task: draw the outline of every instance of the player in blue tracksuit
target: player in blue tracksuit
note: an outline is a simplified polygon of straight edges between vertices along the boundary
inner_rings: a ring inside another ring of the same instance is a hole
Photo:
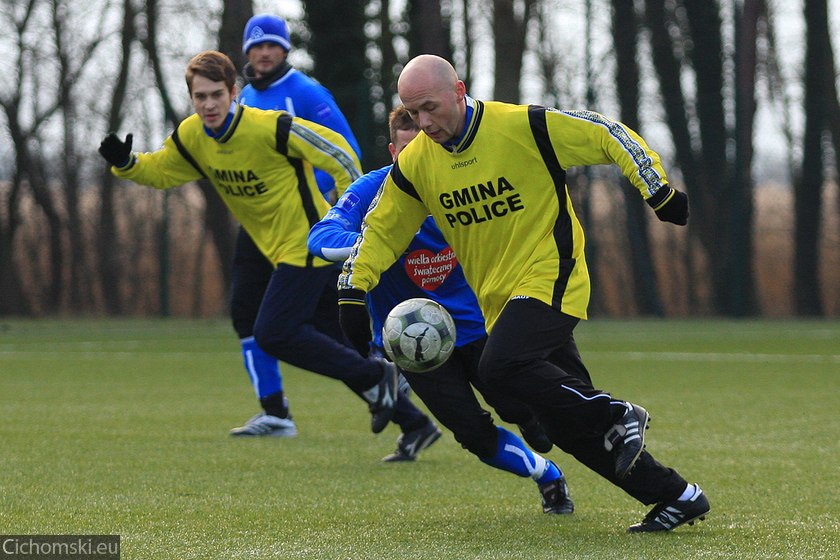
[[[341,134],[360,158],[360,149],[348,123],[329,90],[313,79],[292,67],[287,60],[291,45],[287,26],[282,18],[269,14],[257,14],[246,23],[243,39],[243,51],[249,59],[243,73],[247,82],[238,98],[241,104],[267,110],[283,110],[295,116],[318,123]],[[253,337],[253,329],[262,298],[274,268],[259,251],[246,231],[240,227],[237,239],[233,263],[231,293],[231,315],[234,328],[240,338],[244,363],[263,411],[230,432],[235,436],[295,436],[296,428],[290,416],[278,362],[259,347]],[[439,434],[438,427],[406,398],[399,397],[393,420],[406,433]],[[315,177],[320,191],[332,202],[336,199],[335,182],[331,174],[315,168]]]
[[[456,349],[448,361],[435,371],[423,373],[403,372],[411,387],[440,422],[451,430],[459,443],[489,465],[536,481],[540,488],[545,513],[571,513],[573,506],[564,477],[553,463],[527,448],[520,438],[504,428],[495,426],[491,415],[480,406],[471,386],[475,386],[504,421],[520,425],[524,435],[537,437],[541,428],[528,407],[489,390],[477,377],[477,364],[486,339],[484,319],[455,255],[432,218],[428,217],[405,252],[381,278],[377,286],[368,295],[367,302],[373,327],[373,350],[382,353],[382,324],[391,309],[404,300],[417,297],[429,298],[442,304],[451,314],[456,326]],[[311,229],[308,242],[310,253],[327,260],[342,261],[347,258],[361,231],[364,216],[390,169],[391,164],[355,180],[327,215]],[[393,158],[420,131],[401,105],[391,113],[389,120],[391,140],[389,147]],[[407,442],[400,441],[392,460],[398,460]]]

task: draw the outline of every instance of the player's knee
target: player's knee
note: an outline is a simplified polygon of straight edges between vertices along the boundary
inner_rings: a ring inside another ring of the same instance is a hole
[[[490,352],[485,350],[480,360],[478,368],[478,374],[482,381],[492,387],[497,387],[505,381],[510,375],[515,373],[517,369],[517,364],[505,356]]]
[[[253,320],[247,320],[237,316],[232,313],[231,317],[234,330],[240,339],[244,339],[254,335],[254,324]]]
[[[454,437],[463,448],[480,458],[485,458],[492,457],[496,454],[497,448],[497,433],[495,427],[491,426],[491,430],[482,430],[478,432],[458,434],[454,432]]]
[[[451,422],[446,424],[451,430],[456,441],[465,449],[480,458],[486,458],[494,456],[497,448],[498,432],[491,415],[486,411],[482,410],[480,414],[466,414],[457,422]]]
[[[246,338],[254,335],[254,325],[257,318],[259,307],[259,301],[255,306],[254,302],[239,298],[234,295],[231,299],[230,308],[230,316],[234,330],[240,338]]]
[[[263,350],[283,361],[295,349],[294,333],[282,325],[278,325],[265,322],[257,321],[253,326],[253,335],[256,342]]]

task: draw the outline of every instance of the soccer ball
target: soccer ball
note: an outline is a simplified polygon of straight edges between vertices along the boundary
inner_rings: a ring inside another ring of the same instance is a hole
[[[424,298],[414,298],[403,301],[393,308],[383,324],[383,343],[386,353],[397,366],[406,371],[418,373],[432,371],[445,363],[455,349],[456,331],[453,319],[447,310],[437,302]]]

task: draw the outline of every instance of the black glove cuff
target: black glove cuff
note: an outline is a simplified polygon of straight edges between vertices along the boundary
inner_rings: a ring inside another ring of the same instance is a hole
[[[689,215],[688,198],[686,194],[674,189],[672,195],[664,202],[654,210],[659,220],[672,223],[678,225],[686,225]]]
[[[131,153],[126,161],[121,165],[114,165],[118,170],[123,171],[130,169],[136,162],[136,157],[134,153]]]
[[[338,305],[348,304],[365,305],[366,301],[366,293],[359,289],[352,288],[348,289],[342,289],[338,290]]]
[[[669,198],[672,194],[675,191],[667,185],[662,185],[653,195],[646,200],[647,204],[655,211],[659,209]]]

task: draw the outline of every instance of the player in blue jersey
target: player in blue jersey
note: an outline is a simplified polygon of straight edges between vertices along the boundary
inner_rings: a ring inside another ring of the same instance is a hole
[[[243,51],[249,60],[242,72],[246,81],[239,98],[241,104],[263,109],[283,110],[293,115],[325,126],[341,134],[353,148],[359,158],[362,152],[349,124],[329,90],[318,82],[290,65],[287,58],[292,47],[286,23],[282,18],[269,14],[260,14],[252,17],[245,26],[243,41]],[[316,170],[315,174],[319,188],[332,203],[336,198],[334,179],[323,170]]]
[[[263,109],[283,110],[293,115],[325,126],[341,134],[360,158],[360,149],[348,123],[328,89],[290,65],[286,58],[292,47],[286,23],[282,18],[269,14],[257,14],[247,22],[243,36],[243,50],[249,60],[243,72],[246,83],[239,98],[241,104]],[[231,292],[231,315],[234,328],[240,338],[245,366],[263,410],[251,418],[242,426],[230,431],[233,436],[267,436],[290,437],[296,435],[296,427],[290,415],[278,362],[257,345],[253,336],[253,328],[262,298],[274,267],[261,254],[246,231],[240,227],[237,239],[233,264]],[[433,422],[406,399],[399,398],[394,419],[404,432],[430,434],[439,431]],[[316,168],[315,175],[319,189],[329,201],[334,202],[336,198],[335,181],[329,173]]]
[[[535,480],[541,493],[545,513],[571,513],[573,508],[565,478],[555,464],[527,448],[520,438],[504,428],[495,426],[491,415],[480,406],[473,391],[473,385],[506,422],[517,424],[534,447],[546,452],[552,447],[529,408],[489,389],[476,375],[479,358],[487,338],[483,318],[474,294],[467,284],[457,259],[430,216],[423,224],[406,251],[390,269],[382,275],[377,287],[368,294],[367,303],[373,325],[373,352],[382,353],[382,325],[389,311],[403,300],[419,296],[432,299],[445,306],[455,321],[457,332],[457,349],[447,362],[435,371],[424,373],[402,372],[412,388],[441,423],[451,430],[459,443],[488,465]],[[325,260],[344,261],[355,243],[366,211],[392,165],[388,165],[357,179],[322,220],[313,226],[308,239],[309,251]],[[393,159],[420,131],[403,106],[399,106],[388,116],[391,141],[389,147]],[[425,441],[400,438],[396,452],[383,460],[401,461]]]

